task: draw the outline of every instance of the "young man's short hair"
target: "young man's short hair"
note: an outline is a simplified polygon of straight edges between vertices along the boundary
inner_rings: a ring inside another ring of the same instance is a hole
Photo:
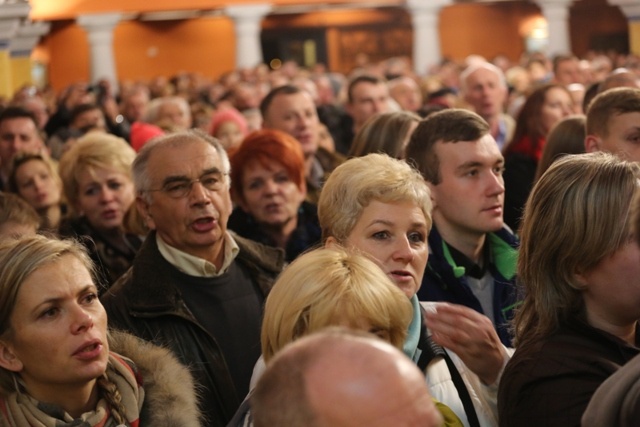
[[[460,141],[477,141],[489,132],[489,124],[476,113],[463,109],[447,109],[433,114],[419,123],[406,148],[405,156],[408,162],[412,163],[421,174],[425,180],[435,185],[439,184],[442,178],[439,169],[439,160],[434,149],[435,144],[440,141],[444,143],[450,142],[454,143]]]
[[[587,135],[596,135],[602,137],[607,137],[609,132],[608,123],[612,116],[628,113],[636,112],[640,112],[640,89],[623,87],[610,89],[596,96],[591,102],[587,112],[586,125]]]

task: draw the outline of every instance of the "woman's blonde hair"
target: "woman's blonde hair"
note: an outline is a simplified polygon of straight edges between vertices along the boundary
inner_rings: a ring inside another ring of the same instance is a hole
[[[520,345],[546,337],[556,329],[563,320],[577,316],[584,316],[583,289],[576,275],[586,271],[620,248],[628,239],[631,228],[630,211],[631,203],[639,188],[640,165],[620,160],[611,154],[592,153],[567,156],[554,162],[533,188],[525,208],[521,230],[521,243],[518,261],[518,281],[522,285],[525,298],[522,306],[517,312],[514,324],[516,343]]]
[[[0,244],[0,338],[5,339],[12,331],[10,319],[16,304],[18,294],[25,280],[37,270],[52,263],[59,262],[64,255],[71,255],[75,257],[94,275],[94,267],[83,246],[74,241],[53,239],[38,235],[16,239],[7,239]],[[11,392],[15,390],[13,374],[3,368],[0,368],[0,391]]]
[[[300,256],[283,271],[267,298],[261,336],[263,356],[266,362],[285,345],[305,335],[317,331],[322,328],[346,323],[353,325],[362,322],[367,322],[374,328],[388,333],[392,345],[402,348],[412,315],[412,307],[410,302],[375,263],[363,255],[338,247],[315,249]]]
[[[123,139],[103,132],[91,132],[80,139],[61,157],[59,165],[59,172],[62,180],[64,192],[71,208],[76,208],[79,197],[79,175],[86,170],[105,169],[113,170],[126,176],[133,182],[131,168],[136,155],[135,150]]]
[[[363,157],[350,159],[336,168],[330,175],[323,187],[318,204],[318,216],[323,235],[323,241],[332,236],[339,242],[344,243],[364,210],[373,200],[385,203],[406,202],[412,202],[423,211],[429,230],[432,223],[431,215],[432,207],[429,190],[420,173],[403,161],[392,158],[384,154],[370,154]]]

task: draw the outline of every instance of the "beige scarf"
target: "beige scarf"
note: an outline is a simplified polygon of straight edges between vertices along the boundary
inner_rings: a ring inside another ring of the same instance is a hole
[[[119,426],[111,415],[109,404],[105,398],[101,397],[94,411],[86,412],[79,418],[75,419],[59,407],[38,401],[25,393],[19,391],[11,394],[4,399],[0,399],[0,421],[7,422],[9,426],[22,427],[114,427]],[[121,402],[125,413],[121,414],[127,421],[126,427],[138,427],[140,411],[144,400],[144,391],[141,384],[134,371],[134,364],[129,360],[111,352],[106,373],[108,380],[115,385],[122,398]]]

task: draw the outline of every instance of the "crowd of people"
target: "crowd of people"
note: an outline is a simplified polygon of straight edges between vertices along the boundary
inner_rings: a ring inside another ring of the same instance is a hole
[[[635,392],[640,353],[640,167],[640,60],[633,55],[546,56],[532,53],[516,65],[501,57],[490,61],[473,55],[461,63],[445,60],[426,75],[417,77],[403,57],[361,66],[347,76],[318,67],[303,70],[290,61],[275,71],[263,65],[227,73],[214,82],[192,73],[145,82],[74,84],[55,97],[49,90],[25,87],[0,109],[0,425],[17,426],[345,426],[632,426],[640,409]]]

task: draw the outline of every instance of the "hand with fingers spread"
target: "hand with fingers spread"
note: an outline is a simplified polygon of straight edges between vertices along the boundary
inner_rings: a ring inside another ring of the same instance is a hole
[[[427,310],[426,317],[426,322],[434,341],[438,344],[456,353],[465,364],[487,385],[491,385],[498,379],[508,357],[507,351],[501,342],[490,319],[474,310],[464,306],[444,303],[435,304],[435,310]]]

